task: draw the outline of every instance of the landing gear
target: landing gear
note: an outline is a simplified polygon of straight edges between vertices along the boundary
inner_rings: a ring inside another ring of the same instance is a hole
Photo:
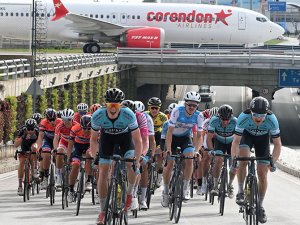
[[[96,43],[92,42],[94,43],[88,43],[83,46],[83,52],[86,53],[91,53],[95,54],[96,53],[100,53],[100,46]]]

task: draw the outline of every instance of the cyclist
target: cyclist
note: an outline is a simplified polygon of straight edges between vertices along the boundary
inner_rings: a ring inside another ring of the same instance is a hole
[[[270,149],[269,136],[271,135],[274,146],[272,155],[274,164],[279,158],[281,150],[281,142],[279,124],[277,119],[273,112],[269,110],[269,103],[267,99],[259,96],[252,99],[250,103],[250,108],[240,114],[238,118],[237,125],[235,129],[235,133],[231,149],[232,156],[246,157],[250,156],[250,151],[253,146],[255,149],[255,155],[258,157],[268,157],[270,154]],[[267,176],[268,170],[275,171],[275,168],[271,168],[268,161],[257,161],[258,188],[259,202],[258,222],[265,223],[267,219],[265,211],[263,207],[263,202],[267,189]],[[244,203],[244,191],[243,191],[247,162],[243,162],[239,162],[239,167],[237,171],[238,185],[238,193],[236,196],[236,203],[240,205]]]
[[[94,103],[96,104],[91,105],[90,110],[91,115],[97,110],[102,107],[99,103]]]
[[[40,122],[39,129],[38,142],[37,140],[38,149],[42,148],[42,154],[41,152],[42,159],[40,165],[40,177],[43,182],[41,186],[42,189],[45,189],[48,185],[48,180],[50,163],[50,154],[53,148],[53,144],[54,134],[56,126],[62,120],[57,118],[57,115],[55,110],[51,108],[49,108],[45,110],[44,115],[45,113],[45,118]],[[45,177],[47,179],[42,179]]]
[[[202,132],[203,138],[203,144],[201,149],[201,153],[202,157],[198,172],[198,183],[197,194],[200,195],[204,195],[207,191],[207,179],[210,163],[210,158],[209,154],[204,150],[208,148],[207,145],[207,136],[208,132],[209,122],[211,118],[218,115],[218,111],[219,109],[218,107],[214,107],[210,109],[207,111],[206,109],[203,113],[203,115],[207,117],[203,123],[203,134]]]
[[[80,123],[80,118],[84,115],[89,114],[88,111],[88,105],[85,103],[79,103],[76,108],[77,108],[77,111],[74,116],[73,120],[78,123]]]
[[[119,88],[111,88],[106,91],[105,97],[106,106],[98,110],[93,114],[92,119],[91,146],[93,155],[96,155],[97,150],[100,150],[98,189],[100,200],[100,212],[98,218],[98,224],[104,224],[105,214],[105,205],[107,193],[109,173],[112,161],[104,158],[113,156],[115,145],[119,146],[120,154],[126,158],[131,158],[135,157],[136,159],[137,168],[139,168],[139,162],[142,149],[142,142],[140,132],[135,115],[129,108],[121,106],[121,103],[124,99],[125,95]],[[131,206],[133,190],[136,178],[136,171],[133,171],[132,167],[128,165],[127,170],[128,179],[127,194],[125,204],[125,213],[129,208]],[[99,131],[101,128],[100,141],[100,149],[98,144]]]
[[[207,141],[206,139],[208,149],[214,149],[210,154],[218,153],[223,154],[231,154],[231,147],[233,136],[237,121],[237,118],[233,116],[233,110],[231,106],[225,104],[219,107],[218,116],[214,116],[210,119],[209,124],[208,130]],[[223,157],[216,156],[214,165],[212,173],[214,186],[211,193],[218,196],[218,182],[223,162]],[[233,188],[232,184],[235,175],[231,169],[229,175],[230,177],[228,187],[228,197],[233,199]],[[214,144],[212,143],[214,139]],[[230,164],[233,162],[231,160]]]
[[[186,93],[184,98],[185,102],[183,106],[179,106],[172,110],[171,117],[169,121],[169,125],[168,130],[166,136],[166,155],[167,157],[172,154],[175,154],[176,148],[180,147],[183,154],[188,157],[193,157],[195,150],[197,153],[202,145],[202,125],[204,118],[201,112],[197,110],[197,108],[201,100],[200,94],[193,91],[191,91]],[[164,184],[164,188],[162,192],[162,200],[161,202],[163,207],[167,207],[169,203],[169,185],[171,172],[173,167],[174,161],[170,160],[168,164],[164,169],[163,174]],[[188,159],[185,164],[183,175],[183,197],[186,201],[190,199],[189,187],[190,179],[192,174],[193,168],[193,164],[191,159]],[[191,139],[192,128],[197,124],[197,131],[196,136],[193,137],[193,143]]]
[[[19,130],[17,136],[15,140],[14,147],[18,148],[19,146],[20,148],[22,153],[19,154],[18,178],[19,185],[18,186],[18,192],[17,190],[18,195],[22,195],[23,193],[22,183],[23,181],[24,171],[25,161],[28,156],[26,153],[35,152],[37,151],[37,146],[36,142],[38,137],[38,130],[36,121],[33,119],[27,119],[24,126]],[[36,177],[37,179],[37,163],[36,159],[37,158],[32,155],[31,156],[30,161],[34,169],[33,171],[35,179]]]
[[[78,123],[74,121],[73,122],[74,112],[72,109],[66,109],[62,110],[61,115],[61,117],[62,121],[56,126],[54,139],[53,141],[53,145],[54,149],[57,149],[57,153],[61,153],[66,154],[67,149],[69,140],[70,133],[72,126],[73,126]],[[64,162],[64,158],[63,155],[56,155],[56,186],[57,188],[61,187],[62,177],[62,170]]]
[[[143,174],[147,173],[144,171],[145,167],[146,162],[147,164],[147,158],[146,157],[149,147],[148,131],[147,120],[145,114],[138,112],[135,111],[135,103],[131,100],[124,100],[121,105],[130,108],[135,114],[138,124],[138,128],[139,126],[143,146],[142,150],[141,157],[143,160],[142,167],[143,165]],[[138,186],[140,182],[141,178],[141,177],[140,173],[137,178],[134,186],[132,203],[130,209],[132,210],[136,210],[138,206],[138,198],[137,194]],[[141,188],[142,190],[147,190],[147,183],[143,185],[141,183]],[[147,209],[147,204],[146,207]],[[146,195],[146,191],[145,192]]]
[[[91,115],[85,115],[80,118],[80,124],[76,123],[71,129],[70,134],[70,138],[67,150],[67,154],[72,166],[69,177],[69,185],[68,202],[72,202],[74,198],[74,187],[79,170],[82,156],[85,155],[88,157],[92,156],[90,149],[91,125]],[[87,176],[87,180],[85,186],[85,190],[92,190],[92,160],[90,159],[86,161],[86,165],[85,167]]]
[[[168,120],[168,117],[163,113],[160,110],[162,103],[160,99],[156,97],[153,97],[148,100],[148,110],[150,111],[146,111],[147,115],[148,113],[152,119],[154,124],[155,138],[156,145],[157,163],[157,170],[158,176],[156,186],[158,187],[162,186],[161,185],[163,169],[162,163],[163,165],[162,154],[161,156],[162,151],[159,145],[160,143],[162,127],[164,122]]]
[[[42,115],[39,113],[34,113],[32,116],[32,118],[36,121],[37,125],[39,125],[42,119]]]

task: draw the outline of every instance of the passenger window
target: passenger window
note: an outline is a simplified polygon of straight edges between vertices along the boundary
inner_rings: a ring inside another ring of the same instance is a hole
[[[125,19],[127,17],[124,15],[123,14],[122,19]]]
[[[0,16],[3,16],[3,12],[2,13],[1,11]]]
[[[107,15],[107,19],[111,18],[109,17],[111,16]]]
[[[12,13],[9,15],[13,16],[13,13]]]
[[[135,19],[135,16],[133,14],[132,19]]]
[[[29,13],[26,13],[26,17],[29,17]]]
[[[24,13],[19,14],[21,15],[22,18],[24,15]]]
[[[8,15],[7,11],[5,15],[8,16],[9,14]]]
[[[50,17],[50,13],[47,13],[47,17]]]
[[[90,18],[93,18],[93,16],[94,15],[90,14]]]
[[[117,18],[115,17],[117,16],[113,15],[113,19]]]
[[[100,18],[102,18],[103,20],[104,16],[102,14]]]
[[[95,18],[98,18],[98,14],[97,15],[96,13]]]
[[[140,19],[140,16],[138,14],[137,19]]]
[[[19,15],[19,13],[16,13],[17,18]]]

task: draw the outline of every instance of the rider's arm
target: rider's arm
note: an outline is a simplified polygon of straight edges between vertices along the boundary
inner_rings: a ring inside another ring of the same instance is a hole
[[[214,133],[212,133],[208,132],[207,135],[206,141],[207,145],[207,148],[211,150],[214,149],[212,139],[213,141]]]
[[[281,151],[281,145],[282,147],[281,138],[279,137],[275,137],[277,138],[272,138],[274,146],[273,152],[272,155],[273,159],[273,163],[275,163],[278,159],[280,155]]]
[[[166,136],[166,152],[170,154],[171,154],[172,137],[175,127],[174,126],[169,126],[168,129]]]
[[[39,150],[41,148],[43,139],[44,137],[44,132],[43,131],[39,131],[39,133],[37,143],[37,149]]]
[[[234,157],[238,156],[239,152],[239,147],[240,141],[242,137],[242,136],[234,134],[234,137],[232,142],[231,151],[231,156]]]
[[[132,138],[135,148],[135,157],[137,161],[138,162],[139,162],[142,151],[142,142],[140,134],[140,130],[138,129],[136,129],[131,132]]]
[[[98,131],[92,129],[91,131],[90,146],[91,151],[92,155],[92,157],[95,157],[99,149],[99,145],[98,141],[99,133]]]
[[[152,155],[153,157],[155,153],[156,145],[155,136],[153,135],[149,135],[149,142],[150,148],[152,151]]]
[[[67,155],[68,159],[70,159],[74,144],[74,140],[72,139],[70,139],[68,143],[67,151]]]
[[[58,148],[59,140],[60,138],[58,137],[60,136],[55,134],[53,141],[53,148],[56,149]]]
[[[15,138],[14,147],[16,148],[20,146],[22,142],[23,138],[22,140],[22,137],[17,137]]]
[[[149,143],[148,136],[144,136],[140,137],[142,138],[142,146],[143,144],[142,151],[142,155],[146,156],[145,155],[147,154],[149,147]]]
[[[196,139],[196,143],[194,144],[195,150],[195,152],[200,152],[201,147],[203,143],[202,132],[203,131],[197,131],[196,135],[197,136],[193,138]]]

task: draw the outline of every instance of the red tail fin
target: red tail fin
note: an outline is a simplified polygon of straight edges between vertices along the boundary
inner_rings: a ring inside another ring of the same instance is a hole
[[[54,5],[55,9],[55,14],[51,20],[54,21],[55,21],[63,17],[69,13],[69,12],[62,3],[61,0],[53,0]]]

